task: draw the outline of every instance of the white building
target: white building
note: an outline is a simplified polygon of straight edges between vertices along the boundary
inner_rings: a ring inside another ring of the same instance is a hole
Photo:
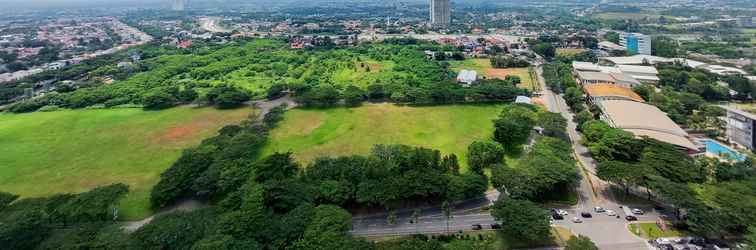
[[[637,33],[624,33],[624,32],[620,34],[620,45],[628,50],[627,51],[634,54],[651,55],[651,41],[652,43],[651,37],[643,34]]]
[[[474,83],[477,79],[477,72],[472,70],[461,70],[458,75],[457,78],[457,82],[466,84],[468,85]]]

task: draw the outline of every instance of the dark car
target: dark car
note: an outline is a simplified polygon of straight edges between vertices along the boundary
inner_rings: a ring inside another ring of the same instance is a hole
[[[553,213],[552,216],[553,219],[556,220],[563,220],[564,218],[563,216],[557,213]]]
[[[473,224],[472,227],[473,230],[481,230],[482,228],[483,227],[479,224]]]
[[[628,221],[637,221],[637,217],[633,216],[629,216],[631,215],[627,216],[624,218]]]
[[[581,217],[586,218],[592,218],[592,214],[588,212],[581,212]]]
[[[503,227],[500,224],[496,223],[490,225],[491,229],[498,230],[496,229],[500,229]]]

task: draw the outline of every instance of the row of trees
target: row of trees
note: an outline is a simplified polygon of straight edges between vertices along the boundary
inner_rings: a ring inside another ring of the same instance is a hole
[[[655,195],[666,203],[672,205],[681,220],[678,226],[702,235],[719,237],[725,235],[746,233],[748,226],[756,222],[756,215],[750,208],[756,195],[749,187],[756,185],[756,172],[750,159],[734,163],[720,162],[716,160],[703,158],[694,159],[674,146],[648,138],[638,139],[633,135],[620,129],[612,128],[602,121],[587,121],[582,126],[584,140],[594,158],[598,161],[597,176],[602,179],[623,186],[628,194],[631,187],[641,186],[646,188],[649,200]]]
[[[497,220],[501,221],[507,234],[516,238],[528,241],[537,241],[550,237],[550,224],[547,212],[535,203],[547,200],[558,199],[567,192],[571,192],[580,178],[566,133],[567,121],[559,114],[542,111],[531,105],[510,105],[505,107],[499,118],[494,121],[495,130],[493,138],[504,147],[500,149],[490,146],[480,148],[492,148],[486,152],[505,152],[509,154],[523,154],[516,166],[508,166],[498,158],[483,153],[474,160],[489,163],[492,173],[491,184],[502,193],[502,197],[494,204],[492,214]],[[535,125],[542,127],[544,136],[538,136],[530,146],[522,153],[522,145],[528,143]]]
[[[357,106],[366,100],[388,100],[399,103],[426,105],[461,103],[502,102],[511,102],[519,95],[530,95],[529,91],[515,87],[517,79],[512,78],[507,80],[482,80],[470,87],[464,87],[450,80],[439,82],[432,86],[406,87],[396,87],[389,85],[377,84],[369,85],[366,91],[352,85],[348,86],[342,90],[332,85],[304,86],[289,86],[295,100],[304,106],[313,107],[331,107],[343,103],[348,106]]]

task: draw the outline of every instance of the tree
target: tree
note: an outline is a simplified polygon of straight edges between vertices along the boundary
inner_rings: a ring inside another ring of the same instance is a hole
[[[343,95],[345,103],[347,106],[354,107],[358,106],[365,100],[366,92],[361,89],[360,88],[353,85],[349,85],[344,91],[342,95]]]
[[[387,225],[392,228],[392,232],[393,231],[395,224],[396,226],[397,220],[397,216],[395,211],[394,210],[390,210],[388,213],[387,218]]]
[[[529,108],[517,105],[513,105],[505,108],[504,110],[497,120],[494,121],[494,125],[495,129],[493,138],[503,146],[506,151],[511,152],[517,151],[521,145],[527,142],[535,123],[535,113],[529,109]]]
[[[652,44],[651,42],[651,47],[652,55],[663,57],[677,57],[679,53],[678,50],[678,46],[677,41],[667,37],[661,36],[659,37],[654,37]]]
[[[597,176],[603,180],[616,183],[622,185],[625,189],[626,194],[629,194],[629,186],[634,185],[641,184],[645,176],[648,172],[645,165],[641,164],[633,164],[617,161],[608,161],[606,162],[600,162],[596,170]]]
[[[689,183],[693,182],[698,183],[702,182],[705,178],[706,170],[697,165],[691,157],[679,150],[673,145],[647,138],[644,142],[648,144],[642,151],[641,163],[655,170],[661,176],[674,182],[683,183]]]
[[[526,200],[522,200],[507,198],[500,199],[495,202],[491,213],[494,218],[502,223],[504,232],[513,237],[527,240],[528,241],[538,241],[550,237],[551,228],[547,211],[544,210],[534,203]]]
[[[178,100],[184,103],[190,103],[196,100],[199,96],[197,92],[192,88],[185,88],[185,89],[178,92],[177,96]]]
[[[543,129],[543,135],[550,136],[560,138],[566,140],[570,140],[566,133],[567,125],[567,121],[560,113],[546,112],[541,112],[537,114],[538,119],[538,123]]]
[[[0,211],[1,211],[7,206],[20,197],[17,195],[5,192],[0,192]]]
[[[497,164],[502,162],[505,153],[504,149],[500,144],[496,142],[486,141],[476,141],[468,146],[468,151],[467,160],[468,164],[472,170],[478,173],[483,173],[484,168],[488,167],[493,164]]]
[[[565,90],[565,92],[564,97],[566,102],[571,109],[576,112],[578,112],[582,111],[585,101],[584,94],[579,88],[575,87],[570,87]]]
[[[566,243],[565,250],[598,250],[599,248],[587,237],[582,235],[578,235],[577,237],[573,235],[570,238]]]
[[[748,229],[748,233],[745,237],[746,241],[751,245],[751,249],[749,250],[753,250],[756,249],[756,226],[750,226]]]
[[[235,108],[241,106],[245,102],[250,100],[249,94],[245,91],[239,88],[227,85],[220,85],[210,90],[206,95],[209,102],[218,106],[218,108],[225,109]]]
[[[305,106],[326,107],[332,106],[338,103],[339,99],[341,98],[338,91],[334,87],[329,84],[322,84],[308,90],[303,93],[299,94],[296,98],[298,102]]]
[[[415,208],[417,209],[414,209],[412,214],[411,217],[412,223],[414,223],[416,228],[416,233],[419,233],[419,221],[421,213],[421,211],[419,208]]]
[[[177,100],[174,96],[169,93],[165,91],[159,91],[155,91],[144,96],[142,102],[145,109],[152,110],[158,110],[168,108],[174,106]]]
[[[446,229],[447,235],[449,232],[449,224],[451,219],[453,218],[452,209],[449,202],[448,201],[444,201],[441,206],[441,208],[445,218],[446,218]]]
[[[605,34],[604,37],[606,40],[616,44],[619,44],[620,42],[620,37],[619,33],[610,31]]]
[[[280,84],[275,84],[269,87],[266,94],[267,98],[267,99],[271,100],[276,99],[283,96],[284,95],[286,90],[287,90],[287,85],[278,83]]]
[[[134,232],[130,238],[136,240],[139,249],[190,249],[194,244],[206,235],[215,223],[215,217],[211,210],[206,209],[190,212],[175,212],[156,217],[153,221]]]
[[[553,58],[556,54],[556,50],[551,43],[538,43],[533,47],[533,51],[542,56],[546,58]]]
[[[583,110],[576,114],[575,119],[576,124],[577,122],[577,127],[581,129],[582,125],[594,119],[593,116],[593,114],[588,110]]]

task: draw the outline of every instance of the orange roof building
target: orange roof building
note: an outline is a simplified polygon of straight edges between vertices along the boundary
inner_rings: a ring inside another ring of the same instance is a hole
[[[633,91],[632,89],[613,84],[588,84],[583,86],[584,92],[590,97],[593,102],[597,101],[610,100],[625,100],[638,102],[642,103],[645,102],[643,98]]]

